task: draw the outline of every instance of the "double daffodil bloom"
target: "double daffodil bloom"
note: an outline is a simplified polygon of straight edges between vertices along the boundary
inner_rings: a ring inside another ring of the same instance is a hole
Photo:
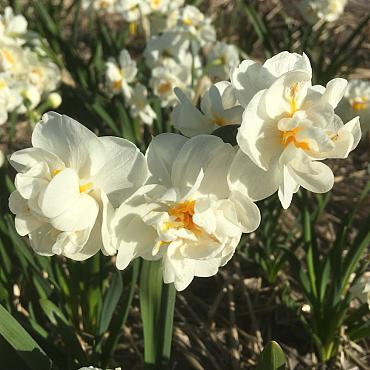
[[[275,56],[274,71],[285,72],[278,77],[272,75],[270,86],[258,92],[249,100],[249,91],[245,85],[246,97],[245,101],[249,101],[243,114],[243,119],[236,138],[240,148],[232,164],[229,175],[229,182],[232,189],[241,189],[253,199],[257,200],[262,199],[278,191],[279,198],[284,208],[289,207],[293,195],[301,186],[313,192],[321,193],[329,191],[333,187],[334,177],[330,167],[318,161],[327,158],[346,158],[351,150],[357,146],[361,136],[360,126],[358,116],[344,125],[341,119],[334,113],[334,109],[342,98],[347,84],[346,80],[336,79],[329,82],[326,87],[311,85],[311,73],[306,62],[295,55]],[[256,82],[255,68],[252,63],[239,78],[239,88],[241,82]],[[287,66],[292,69],[285,73]],[[239,94],[243,95],[243,90],[239,89]],[[269,76],[265,70],[261,73]]]
[[[163,134],[154,138],[149,147],[146,155],[150,176],[147,184],[134,194],[115,211],[106,198],[106,211],[103,216],[103,237],[105,252],[110,255],[117,253],[117,267],[122,270],[135,258],[140,256],[148,260],[162,260],[164,283],[174,283],[177,290],[183,290],[188,286],[195,276],[206,277],[216,274],[219,267],[225,265],[233,255],[243,232],[251,232],[258,227],[260,220],[259,210],[253,202],[239,192],[231,193],[226,182],[227,171],[235,153],[235,149],[231,145],[223,143],[218,137],[202,135],[189,139],[177,134]]]
[[[28,235],[34,250],[41,255],[63,255],[76,260],[83,260],[95,254],[101,248],[101,196],[108,197],[109,201],[116,207],[144,183],[147,177],[147,168],[144,157],[132,143],[124,139],[112,137],[98,137],[85,127],[68,117],[51,112],[44,115],[42,121],[36,125],[32,137],[32,147],[15,152],[10,158],[10,162],[18,172],[15,179],[16,190],[11,195],[9,201],[10,210],[16,215],[15,223],[17,231],[20,235]]]

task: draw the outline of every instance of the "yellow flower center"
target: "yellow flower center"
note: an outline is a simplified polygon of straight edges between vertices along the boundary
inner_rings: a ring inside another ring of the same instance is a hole
[[[169,82],[164,82],[159,85],[158,90],[159,94],[165,94],[169,92],[171,89],[172,91],[172,84]]]
[[[120,90],[121,89],[122,79],[117,79],[119,80],[115,80],[113,83],[113,90],[116,91]]]
[[[131,22],[129,25],[129,32],[131,36],[136,36],[137,32],[137,29],[138,27],[136,22]]]
[[[155,9],[159,8],[159,7],[161,4],[161,0],[151,0],[151,7]]]
[[[80,185],[79,188],[80,193],[83,193],[88,191],[91,190],[92,186],[93,188],[93,184],[94,183],[90,182],[83,185]]]
[[[286,147],[291,143],[292,143],[298,148],[300,148],[304,150],[310,150],[309,145],[307,142],[303,141],[298,141],[296,137],[297,133],[303,129],[300,128],[296,128],[287,131],[283,131],[281,137],[281,141],[284,147]]]
[[[109,1],[105,0],[101,0],[99,3],[99,8],[102,9],[107,9],[109,6]]]
[[[188,230],[193,232],[194,234],[199,235],[202,231],[193,221],[193,216],[195,212],[194,209],[195,205],[195,201],[184,201],[186,202],[181,202],[169,208],[168,213],[171,216],[175,218],[175,220],[171,222],[167,222],[164,226],[166,230],[173,228],[184,228]]]
[[[290,112],[289,112],[291,116],[298,110],[297,101],[297,97],[299,89],[299,85],[297,82],[292,84],[289,90],[289,98],[290,108]]]
[[[3,49],[2,51],[3,57],[9,64],[13,65],[15,64],[15,60],[11,52],[6,49]]]
[[[6,85],[5,81],[1,80],[0,81],[0,89],[6,88],[7,85]]]
[[[193,21],[188,17],[184,17],[186,18],[183,18],[183,24],[190,27],[191,26],[193,25]]]
[[[88,192],[88,191],[92,189],[93,185],[92,181],[87,183],[79,186],[79,192],[82,193]],[[55,169],[51,171],[52,178],[53,177],[54,177],[60,173],[63,169]]]
[[[351,103],[352,108],[356,111],[360,111],[366,109],[368,106],[368,99],[364,97],[361,97],[354,99]]]
[[[224,118],[217,116],[215,116],[212,122],[217,125],[219,126],[223,126],[227,124],[227,122]]]

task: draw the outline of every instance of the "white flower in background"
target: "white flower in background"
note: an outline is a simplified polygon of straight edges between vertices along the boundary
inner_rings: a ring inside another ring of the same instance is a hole
[[[13,111],[22,104],[22,98],[20,92],[19,86],[14,86],[14,82],[11,75],[7,73],[0,72],[0,125],[4,124],[8,118],[8,113]]]
[[[132,92],[132,88],[129,84],[133,82],[136,76],[137,72],[137,66],[135,61],[131,59],[130,55],[126,49],[122,49],[120,53],[119,58],[119,65],[112,59],[106,62],[106,78],[109,90],[115,94],[122,92],[126,98],[130,98]]]
[[[37,87],[30,84],[25,81],[20,83],[20,93],[23,98],[23,102],[17,110],[17,112],[22,114],[32,110],[37,107],[41,100],[41,94]]]
[[[47,59],[42,59],[38,57],[34,52],[29,52],[27,57],[28,69],[28,78],[31,85],[35,87],[39,90],[41,94],[50,92],[55,90],[60,82],[61,78],[61,74],[59,69],[56,64]]]
[[[157,67],[152,70],[152,76],[150,81],[150,85],[155,95],[161,99],[161,103],[162,107],[173,106],[177,101],[176,97],[174,93],[174,88],[178,87],[186,93],[190,95],[191,93],[190,87],[191,79],[191,75],[188,69],[184,66],[180,65],[173,59],[171,63],[169,60],[165,67]]]
[[[350,80],[349,82],[343,98],[339,104],[337,110],[338,115],[344,120],[348,120],[358,116],[360,117],[361,128],[363,132],[370,131],[370,81],[360,80]]]
[[[370,272],[365,272],[357,281],[351,288],[350,291],[353,299],[358,299],[363,305],[363,303],[367,303],[370,310]],[[354,274],[353,279],[355,276]]]
[[[147,98],[148,93],[146,88],[141,84],[137,84],[134,89],[131,97],[128,103],[130,108],[130,111],[133,117],[138,118],[142,122],[147,125],[151,125],[156,118],[156,114],[150,105]]]
[[[18,75],[23,76],[27,75],[28,66],[27,59],[27,55],[22,47],[18,45],[8,45],[0,42],[0,72],[7,72],[12,73],[15,77]]]
[[[148,42],[144,51],[144,55],[146,63],[150,69],[159,66],[167,65],[166,61],[176,59],[180,64],[184,64],[184,58],[188,58],[188,54],[192,55],[188,51],[189,44],[188,40],[184,36],[184,34],[177,31],[169,31],[171,32],[166,32],[158,36],[153,36]]]
[[[163,269],[163,278],[165,283],[174,283],[177,290],[183,290],[188,286],[195,276],[206,277],[216,274],[219,267],[225,265],[233,255],[243,232],[251,232],[259,226],[260,216],[257,206],[239,192],[231,194],[227,185],[226,176],[229,165],[235,153],[235,149],[231,145],[223,143],[221,139],[210,135],[198,136],[189,140],[178,134],[163,134],[154,138],[149,146],[146,156],[149,169],[151,175],[146,186],[140,189],[134,194],[115,211],[108,204],[106,208],[107,212],[103,215],[103,237],[104,247],[107,254],[117,254],[116,266],[120,269],[125,269],[132,259],[140,256],[149,260],[162,259]]]
[[[125,21],[130,22],[136,22],[140,20],[144,16],[145,16],[151,12],[151,8],[148,2],[143,0],[120,0],[117,5],[117,9],[120,13]]]
[[[144,157],[132,143],[124,139],[112,137],[98,137],[88,129],[69,117],[50,112],[44,115],[42,121],[36,125],[32,135],[32,147],[15,152],[10,158],[10,163],[19,172],[15,179],[16,190],[11,195],[9,201],[10,210],[16,215],[15,222],[17,231],[21,236],[28,235],[33,248],[38,254],[50,256],[55,254],[63,255],[76,260],[83,260],[95,254],[101,248],[101,196],[108,197],[110,202],[116,207],[144,183],[147,177],[147,168]]]
[[[303,15],[309,22],[315,22],[318,20],[322,20],[327,22],[331,22],[335,21],[340,17],[343,12],[348,0],[303,0],[300,5],[300,8]]]
[[[95,11],[99,13],[114,13],[116,10],[116,6],[117,0],[83,0],[82,3],[82,8],[85,9],[90,9]]]
[[[238,67],[240,60],[238,50],[235,46],[231,44],[227,44],[223,42],[216,42],[208,55],[207,60],[207,71],[210,76],[214,78],[222,80],[229,78],[231,68]]]
[[[183,134],[190,137],[202,134],[210,134],[218,128],[222,126],[234,124],[240,124],[242,119],[243,109],[237,102],[234,90],[230,82],[222,81],[210,87],[202,97],[200,106],[201,112],[196,108],[185,94],[179,89],[174,90],[180,102],[174,109],[172,115],[172,121],[174,126]]]
[[[358,117],[344,125],[341,119],[333,112],[343,95],[347,84],[346,80],[340,79],[331,80],[326,86],[311,86],[311,76],[310,69],[296,67],[301,64],[298,56],[289,55],[284,58],[275,58],[275,70],[284,71],[289,66],[295,68],[279,76],[268,88],[260,91],[251,99],[244,112],[241,126],[238,131],[237,140],[240,148],[230,169],[229,179],[231,188],[240,190],[243,186],[245,191],[252,199],[259,200],[265,198],[278,190],[279,198],[284,208],[289,207],[293,195],[301,186],[312,192],[322,193],[331,190],[335,178],[330,168],[318,160],[329,158],[346,158],[351,150],[357,146],[361,136],[361,132]],[[243,83],[249,81],[256,82],[255,68],[248,69],[243,76]],[[246,90],[245,102],[249,99],[250,92]],[[292,56],[297,59],[296,63],[291,63]]]
[[[27,31],[27,21],[24,16],[20,15],[14,15],[12,7],[7,6],[9,7],[5,7],[3,16],[0,13],[0,41],[5,43],[12,44],[16,44],[21,45],[26,41],[21,37],[24,37]]]
[[[180,29],[187,34],[188,34],[189,38],[198,43],[200,47],[201,47],[209,43],[215,42],[216,38],[216,32],[214,28],[211,24],[211,19],[206,17],[198,8],[192,5],[186,5],[186,6],[178,10],[173,17],[175,17],[177,22],[178,29]]]

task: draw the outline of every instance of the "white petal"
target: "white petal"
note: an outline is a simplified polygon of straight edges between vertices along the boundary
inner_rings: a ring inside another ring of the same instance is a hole
[[[299,188],[299,185],[292,176],[289,171],[289,169],[287,166],[283,166],[282,175],[282,180],[280,184],[278,192],[278,196],[283,208],[286,209],[290,206],[292,200],[293,194],[297,192]]]
[[[56,169],[60,169],[65,167],[62,161],[54,154],[39,148],[31,148],[33,147],[17,151],[11,155],[9,160],[11,164],[16,170],[18,172],[24,172],[28,169],[33,167],[39,165],[40,162],[46,162],[50,170]]]
[[[275,78],[269,71],[259,64],[249,59],[250,60],[244,60],[238,67],[233,69],[230,74],[230,77],[232,84],[235,89],[238,100],[240,104],[244,107],[246,107],[256,93],[268,87],[273,82]]]
[[[101,144],[97,136],[81,124],[67,116],[52,112],[50,112],[42,116],[42,121],[37,124],[33,132],[32,139],[32,143],[34,147],[43,149],[58,156],[64,163],[68,167],[75,169],[81,178],[88,177],[96,172],[96,168],[101,168],[101,164],[104,159],[104,154],[102,150]]]
[[[240,226],[242,232],[249,233],[257,229],[260,223],[261,218],[259,209],[246,194],[244,194],[237,190],[233,190],[231,194],[230,199],[233,203],[236,211],[239,223],[239,228]]]
[[[52,218],[59,215],[70,207],[76,202],[80,195],[79,188],[79,179],[76,172],[70,168],[66,168],[55,176],[50,182],[40,200],[40,206],[44,216]]]
[[[187,140],[186,138],[181,135],[169,133],[161,134],[153,138],[147,149],[146,156],[148,167],[151,174],[150,182],[154,182],[158,184],[161,184],[167,187],[172,187],[171,174],[173,163],[177,156],[180,150]]]
[[[274,77],[279,77],[287,72],[294,70],[301,69],[306,70],[310,74],[312,74],[312,71],[309,59],[304,52],[302,56],[296,53],[292,53],[284,51],[268,59],[262,66],[267,69]]]
[[[338,104],[343,97],[347,86],[347,80],[346,80],[342,78],[337,78],[328,82],[324,93],[322,97],[322,101],[329,104],[334,108],[336,108]]]
[[[95,185],[107,194],[114,207],[117,207],[141,186],[147,180],[148,172],[146,162],[143,155],[135,145],[126,139],[114,137],[102,137],[98,139],[101,143],[104,151],[104,162],[96,174],[91,180]]]
[[[54,230],[50,224],[44,223],[41,227],[30,233],[29,237],[31,245],[35,252],[41,255],[46,256],[51,256],[55,254],[52,250],[54,244],[56,240],[57,235]]]
[[[173,186],[180,191],[180,195],[189,191],[189,188],[193,187],[199,177],[199,175],[202,171],[204,175],[210,163],[218,154],[228,146],[228,144],[223,143],[222,139],[215,136],[205,135],[199,135],[187,141],[182,147],[173,164],[171,176]]]
[[[134,258],[141,256],[148,259],[155,244],[157,236],[155,229],[145,224],[139,217],[136,216],[126,215],[127,220],[122,220],[123,227],[118,224],[120,228],[120,241],[116,263],[117,268],[121,270],[125,269]],[[152,257],[151,259],[156,259]]]
[[[231,191],[238,191],[254,200],[260,200],[266,198],[278,190],[279,184],[279,172],[278,165],[276,160],[272,161],[268,171],[263,170],[255,165],[240,149],[236,155],[231,165],[228,177],[228,180]]]
[[[50,221],[54,228],[63,231],[80,231],[88,228],[92,228],[95,222],[99,209],[97,202],[90,196],[86,194],[81,194],[80,197],[75,200],[71,206],[67,208],[64,212],[55,217],[50,219]]]
[[[247,107],[243,115],[242,124],[238,130],[237,141],[241,150],[258,166],[266,170],[269,168],[269,164],[272,158],[282,151],[283,147],[281,141],[281,132],[278,130],[276,122],[263,115],[261,111],[261,107],[264,103],[264,90],[255,95]]]
[[[174,91],[180,102],[173,110],[172,115],[172,120],[174,127],[178,129],[181,133],[189,137],[192,137],[201,134],[211,133],[214,129],[214,125],[195,107],[193,105],[186,95],[177,87]]]

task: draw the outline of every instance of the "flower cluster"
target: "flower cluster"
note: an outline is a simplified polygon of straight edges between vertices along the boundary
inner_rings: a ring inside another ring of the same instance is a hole
[[[333,111],[345,92],[347,82],[342,79],[331,80],[326,86],[311,85],[311,67],[307,56],[282,52],[261,65],[251,60],[245,60],[231,72],[231,81],[218,82],[203,95],[199,111],[179,88],[177,92],[180,101],[173,113],[174,124],[185,136],[170,133],[158,135],[151,142],[144,156],[130,141],[114,137],[98,137],[76,121],[52,112],[45,115],[35,128],[32,137],[33,147],[15,152],[9,160],[18,173],[15,180],[16,190],[11,194],[9,204],[11,211],[16,214],[16,228],[19,234],[29,236],[33,250],[42,255],[62,255],[77,260],[86,259],[101,250],[105,255],[116,256],[117,269],[125,269],[134,258],[141,257],[147,260],[162,260],[163,281],[174,284],[177,290],[184,290],[195,277],[213,276],[233,256],[242,234],[254,231],[260,224],[260,212],[254,201],[263,199],[277,191],[284,209],[289,206],[293,195],[301,186],[312,192],[327,192],[333,185],[333,174],[328,166],[320,161],[326,158],[344,158],[357,146],[361,135],[358,116],[345,124]],[[210,135],[214,130],[241,123],[236,138],[238,145],[233,146],[215,135]]]
[[[24,113],[29,112],[36,108],[42,100],[48,97],[50,93],[56,89],[60,80],[60,72],[57,66],[47,58],[41,47],[42,42],[37,35],[27,29],[27,20],[21,15],[14,15],[11,7],[6,7],[3,14],[0,17],[0,124],[4,124],[7,121],[9,112]],[[54,99],[49,105],[55,104],[55,92]]]
[[[210,84],[208,76],[216,80],[224,79],[228,77],[231,68],[236,67],[240,60],[237,48],[233,45],[216,41],[216,32],[211,23],[211,19],[206,17],[197,7],[190,5],[180,7],[181,3],[171,3],[171,11],[163,14],[166,18],[164,22],[157,22],[155,30],[151,27],[151,36],[148,41],[144,52],[145,64],[150,70],[150,78],[149,85],[154,96],[159,97],[162,107],[172,107],[178,102],[173,90],[178,86],[189,98],[196,98]],[[118,63],[112,58],[106,62],[106,78],[108,91],[112,94],[123,93],[127,106],[131,109],[131,114],[145,124],[151,124],[156,116],[148,101],[148,93],[146,87],[136,81],[137,77],[137,64],[130,56],[129,51],[125,49],[120,52]],[[167,2],[162,0],[157,2],[166,9]],[[144,0],[138,4],[147,4]]]

